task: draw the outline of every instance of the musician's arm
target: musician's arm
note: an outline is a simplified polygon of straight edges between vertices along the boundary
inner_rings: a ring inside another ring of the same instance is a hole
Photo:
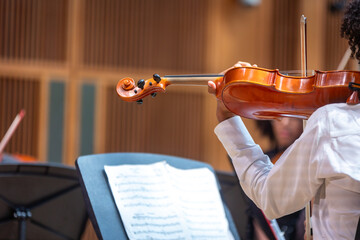
[[[323,181],[316,178],[317,161],[318,157],[313,149],[320,145],[316,137],[318,134],[319,129],[309,120],[307,129],[303,134],[282,156],[274,166],[258,145],[256,145],[247,130],[240,117],[234,117],[220,123],[216,128],[215,132],[227,151],[233,162],[236,171],[243,189],[246,193],[265,213],[269,219],[277,218],[303,208],[312,198]]]

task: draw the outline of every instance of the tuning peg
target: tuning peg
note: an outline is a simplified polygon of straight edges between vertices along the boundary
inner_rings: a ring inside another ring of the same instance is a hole
[[[155,92],[153,93],[151,93],[151,95],[153,98],[156,97],[157,93]]]
[[[157,74],[155,74],[154,73],[153,78],[158,84],[161,80],[161,77]]]
[[[144,89],[145,82],[144,79],[140,79],[137,84],[138,87],[142,89]]]
[[[143,102],[143,100],[141,99],[137,101],[136,100],[137,104],[141,105]]]

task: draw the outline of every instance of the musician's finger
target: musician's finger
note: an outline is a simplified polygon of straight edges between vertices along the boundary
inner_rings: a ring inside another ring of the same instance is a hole
[[[211,94],[215,94],[216,92],[216,84],[212,81],[208,81],[208,92]]]
[[[251,64],[247,62],[239,61],[233,66],[236,67],[245,67],[243,66],[247,67],[251,67]]]

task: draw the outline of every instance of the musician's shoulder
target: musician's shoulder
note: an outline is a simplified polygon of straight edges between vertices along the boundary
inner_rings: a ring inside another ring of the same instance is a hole
[[[317,125],[321,125],[328,130],[330,135],[334,137],[337,136],[347,135],[353,133],[360,133],[360,104],[355,105],[351,105],[344,103],[337,103],[335,104],[329,104],[322,107],[316,110],[310,118],[309,121],[316,121]]]
[[[346,103],[334,103],[332,104],[328,104],[319,108],[312,114],[310,118],[328,117],[333,118],[338,118],[340,114],[341,116],[348,115],[354,115],[360,114],[360,104],[354,105],[350,105]]]

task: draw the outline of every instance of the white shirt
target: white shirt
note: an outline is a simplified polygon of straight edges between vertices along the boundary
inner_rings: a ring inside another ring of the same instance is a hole
[[[265,214],[270,219],[278,218],[301,209],[312,199],[315,197],[312,212],[312,223],[314,239],[354,239],[360,214],[360,104],[351,106],[344,104],[329,104],[315,111],[309,119],[303,133],[284,153],[274,166],[270,160],[254,142],[240,118],[234,117],[222,122],[215,128],[215,132],[227,151],[232,160],[242,187],[246,193]]]

